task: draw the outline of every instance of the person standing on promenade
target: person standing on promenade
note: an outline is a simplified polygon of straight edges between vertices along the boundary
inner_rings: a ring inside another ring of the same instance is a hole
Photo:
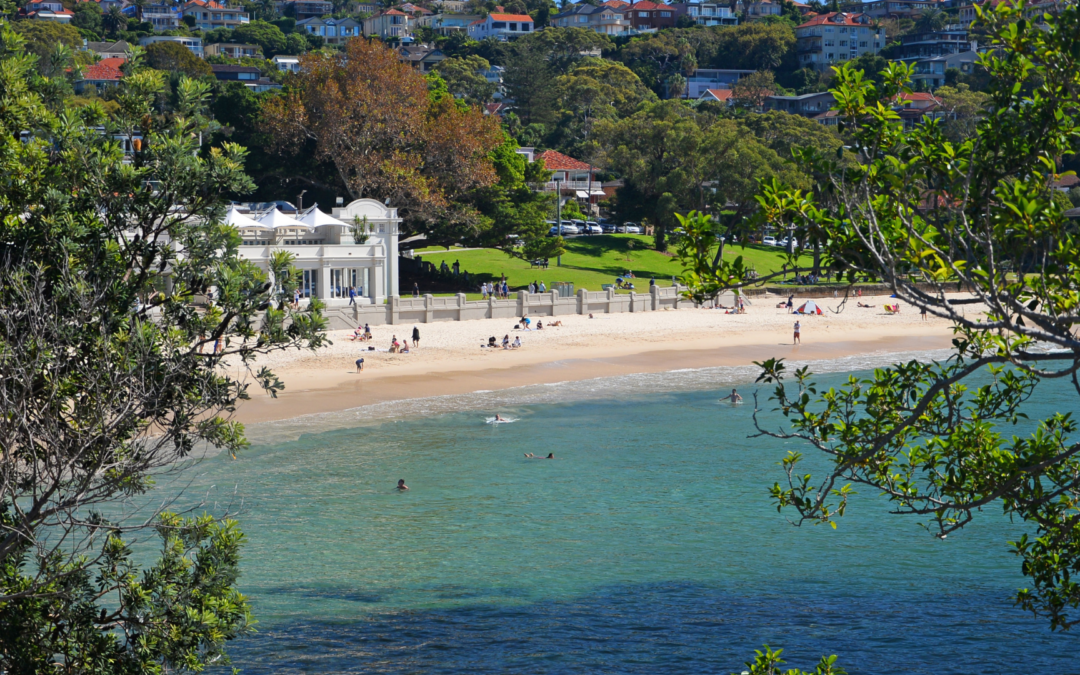
[[[419,298],[420,296],[420,291],[418,286],[418,282],[414,282],[413,297],[415,298]]]
[[[800,329],[800,322],[796,321],[794,325],[794,335],[793,344],[801,344]]]
[[[412,333],[412,338],[413,346],[418,347],[420,339],[420,333],[417,326],[414,326]]]
[[[355,287],[349,287],[349,305],[351,306],[356,305],[356,291]]]

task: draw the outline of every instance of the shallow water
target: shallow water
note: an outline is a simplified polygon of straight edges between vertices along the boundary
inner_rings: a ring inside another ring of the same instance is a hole
[[[735,673],[762,643],[784,647],[790,663],[808,669],[821,654],[837,653],[850,673],[1075,673],[1076,637],[1048,632],[1044,624],[1012,607],[1009,597],[1024,580],[1005,543],[1021,531],[994,511],[982,514],[966,531],[940,542],[908,518],[887,515],[883,502],[861,494],[836,531],[820,527],[793,528],[770,504],[766,487],[782,476],[775,462],[796,445],[750,438],[752,405],[717,404],[718,391],[751,376],[742,369],[711,369],[457,398],[462,412],[450,413],[454,400],[409,404],[430,411],[417,419],[360,424],[381,415],[377,408],[252,430],[267,439],[233,460],[220,456],[202,462],[192,492],[244,507],[239,519],[248,537],[241,582],[260,621],[259,633],[234,644],[234,663],[246,673],[386,672],[391,673]],[[484,424],[494,412],[519,419],[514,424]],[[526,452],[557,455],[555,460],[525,459]],[[412,488],[403,494],[392,489],[399,477]]]

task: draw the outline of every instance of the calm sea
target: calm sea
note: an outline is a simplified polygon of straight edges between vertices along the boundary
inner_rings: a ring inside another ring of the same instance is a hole
[[[963,532],[944,541],[933,539],[913,518],[888,515],[886,504],[873,494],[860,494],[837,530],[792,526],[771,505],[766,488],[782,476],[777,462],[798,444],[751,438],[753,402],[737,407],[717,403],[718,393],[753,379],[754,370],[721,368],[606,379],[380,406],[252,428],[256,444],[235,461],[221,455],[203,461],[188,495],[209,495],[213,509],[236,508],[247,538],[241,582],[260,622],[259,633],[232,646],[233,661],[244,673],[732,673],[764,643],[784,647],[789,664],[809,669],[821,654],[836,654],[850,673],[1080,673],[1076,635],[1050,633],[1045,624],[1013,608],[1009,597],[1024,581],[1006,543],[1022,531],[991,508]],[[850,371],[871,367],[875,358],[818,364],[822,383],[838,383]],[[502,426],[484,423],[495,411],[518,420]],[[1033,417],[1051,412],[1052,406],[1037,401],[1029,409]],[[1053,382],[1039,395],[1042,402],[1055,401]],[[400,477],[412,488],[403,494],[393,489]],[[555,460],[525,459],[551,452]],[[744,396],[757,389],[741,384]]]

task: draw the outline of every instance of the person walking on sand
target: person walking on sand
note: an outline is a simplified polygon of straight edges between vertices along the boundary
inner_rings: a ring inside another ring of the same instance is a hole
[[[355,361],[356,369],[356,373],[362,372],[364,368],[365,359],[361,357]]]
[[[792,313],[794,304],[793,301],[793,293],[791,296],[790,294],[786,304],[786,308],[788,313]]]
[[[794,333],[793,344],[801,344],[800,329],[800,322],[796,321],[794,325]]]
[[[420,333],[418,327],[414,326],[412,334],[412,338],[413,346],[418,347],[420,339]]]

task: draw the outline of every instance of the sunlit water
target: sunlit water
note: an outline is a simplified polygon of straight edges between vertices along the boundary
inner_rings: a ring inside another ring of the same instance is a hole
[[[212,508],[238,507],[246,535],[242,583],[260,622],[258,634],[235,643],[230,653],[245,673],[730,673],[764,643],[784,647],[790,664],[809,668],[821,654],[837,653],[851,673],[1078,673],[1076,640],[1013,608],[1009,597],[1024,581],[1006,543],[1021,531],[995,511],[984,513],[967,530],[942,542],[932,538],[910,518],[887,515],[887,506],[872,494],[860,495],[836,532],[822,527],[793,527],[771,506],[766,487],[782,476],[776,462],[794,445],[749,436],[753,403],[736,407],[717,403],[718,391],[753,379],[750,369],[707,369],[438,399],[372,408],[251,429],[258,442],[234,461],[223,455],[203,461],[189,494],[209,494]],[[519,419],[514,424],[484,424],[495,411]],[[400,477],[412,488],[402,494],[393,489]],[[818,366],[843,371],[851,361]],[[1033,416],[1051,408],[1034,404]],[[529,452],[555,460],[526,459]]]

